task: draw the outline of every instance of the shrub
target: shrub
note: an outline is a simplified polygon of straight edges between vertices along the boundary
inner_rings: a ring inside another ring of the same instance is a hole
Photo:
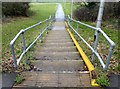
[[[74,15],[76,19],[80,20],[91,21],[96,21],[97,19],[99,7],[99,4],[95,3],[90,3],[87,5],[85,5],[81,7],[81,6],[74,11]],[[107,20],[112,17],[112,18],[116,18],[120,17],[120,2],[108,2],[106,3],[105,1],[105,6],[103,15],[103,19],[106,20]]]
[[[24,16],[29,16],[27,14],[29,7],[29,3],[27,2],[3,2],[2,5],[2,15],[5,16],[21,16],[19,15]]]
[[[120,15],[120,2],[109,2],[105,3],[105,6],[103,19],[106,20],[112,17],[113,18],[118,18]]]
[[[74,13],[75,18],[77,18],[79,20],[91,21],[95,21],[97,18],[98,10],[98,6],[96,6],[93,8],[82,7],[75,10]]]

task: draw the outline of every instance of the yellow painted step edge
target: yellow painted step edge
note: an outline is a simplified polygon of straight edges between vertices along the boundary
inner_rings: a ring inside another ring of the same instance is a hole
[[[86,65],[87,66],[90,73],[91,83],[92,86],[100,86],[97,84],[95,79],[92,79],[92,74],[91,73],[95,68],[94,67],[86,55],[83,51],[76,39],[75,39],[73,35],[69,29],[68,24],[65,22],[67,29],[67,30],[71,37],[77,48],[79,52],[82,57],[82,58],[84,61]]]

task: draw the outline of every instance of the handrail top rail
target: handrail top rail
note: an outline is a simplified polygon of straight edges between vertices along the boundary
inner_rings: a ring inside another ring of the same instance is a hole
[[[74,20],[74,19],[69,17],[69,19],[70,19],[75,22],[83,25],[93,29],[95,30],[99,29],[95,27],[84,23],[80,21]]]
[[[84,23],[76,20],[72,18],[71,19],[69,15],[68,14],[68,18],[75,22],[83,25],[93,29],[101,32],[104,37],[105,37],[112,47],[115,47],[115,43],[108,37],[104,31],[100,28],[95,27]]]
[[[51,14],[49,18],[49,19],[47,19],[43,21],[41,21],[35,24],[28,27],[24,29],[21,29],[13,39],[11,40],[10,45],[12,46],[20,35],[28,30],[37,26],[49,20],[51,18]]]
[[[25,31],[22,29],[18,32],[20,33],[16,33],[18,34],[11,40],[10,45],[13,45],[14,43],[21,34],[22,33]]]

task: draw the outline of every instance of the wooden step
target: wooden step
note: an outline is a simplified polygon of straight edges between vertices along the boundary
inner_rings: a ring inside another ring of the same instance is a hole
[[[41,60],[39,59],[43,60],[41,59],[45,60],[44,59],[50,60],[54,59],[52,60],[80,60],[81,58],[78,52],[35,52],[34,54],[34,58],[37,59]]]
[[[49,46],[45,47],[41,47],[36,49],[35,51],[38,52],[73,52],[77,51],[76,47],[74,46],[72,46],[68,47],[70,46],[66,47],[68,46],[64,47],[66,46],[60,47],[61,46],[55,47],[57,46],[50,47],[52,46]]]
[[[34,68],[37,68],[37,70],[49,72],[47,71],[73,71],[71,72],[76,71],[84,71],[84,65],[85,67],[83,60],[37,60],[32,64],[36,67]]]
[[[43,42],[50,43],[61,43],[68,42],[72,42],[72,39],[57,39],[59,40],[55,39],[57,40],[46,40]]]

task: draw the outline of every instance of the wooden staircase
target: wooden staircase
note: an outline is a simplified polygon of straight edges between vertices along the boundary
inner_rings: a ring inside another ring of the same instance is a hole
[[[86,67],[75,45],[66,29],[65,23],[63,22],[56,22],[53,24],[53,28],[48,34],[43,42],[44,43],[37,44],[35,48],[34,55],[35,60],[34,60],[33,64],[36,69],[37,67],[37,70],[35,71],[26,71],[22,73],[24,75],[25,79],[22,83],[15,86],[12,88],[23,87],[91,87],[89,72],[86,68]]]

